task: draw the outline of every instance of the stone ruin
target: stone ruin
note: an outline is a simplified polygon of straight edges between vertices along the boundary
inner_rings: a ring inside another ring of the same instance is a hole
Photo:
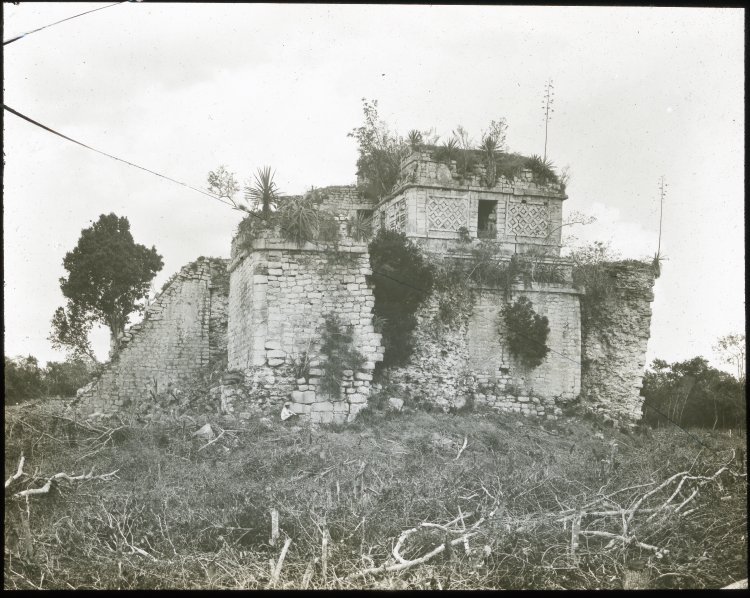
[[[373,327],[374,285],[367,243],[348,236],[346,222],[355,215],[373,218],[374,227],[401,231],[435,261],[464,259],[480,239],[493,241],[498,261],[533,255],[533,265],[557,272],[556,282],[523,281],[505,290],[473,285],[473,309],[458,325],[436,331],[433,322],[439,305],[435,293],[418,309],[414,353],[408,365],[384,371],[382,378],[402,396],[429,401],[445,409],[462,408],[469,400],[501,411],[557,419],[566,403],[580,400],[587,409],[624,424],[640,419],[643,399],[640,394],[650,324],[654,274],[650,264],[630,261],[607,265],[615,292],[608,297],[604,318],[594,326],[582,326],[581,298],[585,292],[572,286],[572,263],[560,257],[564,187],[554,182],[538,183],[529,169],[510,181],[502,176],[489,188],[481,165],[472,173],[458,173],[456,165],[437,162],[428,151],[415,151],[402,163],[401,178],[394,191],[380,202],[364,198],[354,185],[319,189],[320,207],[336,214],[342,237],[333,250],[310,242],[302,246],[284,240],[275,230],[264,231],[250,242],[233,239],[230,260],[201,258],[181,269],[147,310],[142,321],[126,330],[118,352],[95,380],[78,392],[77,409],[105,414],[130,409],[150,419],[168,419],[184,413],[220,414],[240,421],[283,412],[318,423],[351,422],[366,405],[373,388],[373,373],[384,354],[381,336]],[[496,321],[501,305],[522,295],[530,299],[536,312],[549,318],[549,353],[540,366],[528,370],[511,354]],[[366,358],[359,371],[345,370],[339,393],[324,393],[320,384],[326,357],[320,353],[321,326],[330,313],[351,329],[354,346]]]

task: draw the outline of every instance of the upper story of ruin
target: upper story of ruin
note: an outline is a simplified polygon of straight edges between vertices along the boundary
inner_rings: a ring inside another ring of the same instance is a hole
[[[492,241],[499,258],[532,253],[547,260],[558,261],[561,247],[562,205],[567,197],[564,186],[551,171],[530,168],[534,160],[515,154],[498,154],[495,173],[489,173],[485,157],[480,150],[469,150],[459,154],[456,159],[446,160],[439,155],[439,148],[423,148],[414,151],[402,161],[398,182],[391,193],[378,201],[365,196],[357,186],[332,186],[316,189],[313,196],[318,207],[332,213],[339,220],[343,244],[349,241],[346,222],[355,216],[372,219],[373,229],[385,228],[400,231],[432,254],[461,256],[481,241]],[[275,234],[268,230],[254,244],[259,248],[266,245]],[[236,254],[238,238],[234,238],[232,256]]]
[[[559,257],[561,244],[562,204],[567,197],[562,184],[530,169],[517,166],[513,175],[498,168],[493,181],[481,159],[474,158],[467,168],[461,159],[439,161],[432,150],[424,149],[412,152],[402,163],[400,180],[393,193],[378,203],[374,211],[375,226],[399,230],[432,252],[441,253],[457,251],[483,239],[495,242],[501,255],[523,254],[533,251],[552,257]],[[512,154],[517,163],[526,159]]]

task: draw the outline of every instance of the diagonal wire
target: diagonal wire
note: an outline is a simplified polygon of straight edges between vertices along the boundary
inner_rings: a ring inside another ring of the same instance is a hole
[[[3,108],[7,111],[28,122],[42,129],[66,140],[110,158],[147,172],[175,183],[217,200],[230,206],[233,205],[218,196],[155,171],[90,146],[86,144],[61,133],[23,114],[4,104]]]
[[[61,20],[38,28],[19,35],[8,40],[3,41],[3,46],[7,45],[32,34],[53,26],[78,17],[124,3],[132,0],[125,0],[123,1],[97,8],[78,14],[66,18]]]

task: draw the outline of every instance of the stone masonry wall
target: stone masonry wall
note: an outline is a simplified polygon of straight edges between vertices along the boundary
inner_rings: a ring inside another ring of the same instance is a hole
[[[472,311],[456,326],[449,328],[435,323],[439,300],[433,295],[417,312],[418,325],[415,331],[415,351],[409,365],[389,371],[390,381],[443,408],[461,408],[470,396],[476,403],[488,405],[501,411],[543,416],[554,419],[562,413],[558,405],[579,397],[581,379],[580,366],[581,344],[578,294],[570,288],[558,285],[536,283],[531,289],[515,289],[512,300],[523,294],[531,300],[536,311],[549,319],[550,333],[547,344],[552,350],[541,365],[531,370],[520,365],[510,353],[497,327],[498,315],[505,301],[501,289],[475,289]]]
[[[318,189],[320,195],[322,199],[322,203],[321,207],[347,219],[359,210],[373,210],[376,202],[363,196],[356,186],[330,186]]]
[[[126,408],[136,402],[146,401],[165,391],[179,393],[183,387],[188,387],[207,369],[212,359],[221,362],[225,352],[223,338],[226,334],[226,285],[222,282],[226,276],[226,260],[200,258],[182,269],[146,310],[142,321],[130,327],[122,336],[120,349],[99,376],[77,393],[76,406],[84,412],[98,411],[108,413]]]
[[[365,277],[371,274],[366,244],[356,243],[349,239],[342,240],[337,249],[329,251],[309,243],[302,247],[268,236],[254,241],[252,249],[239,251],[229,267],[231,277],[229,306],[228,369],[243,372],[246,392],[237,394],[232,405],[224,406],[228,412],[247,412],[259,406],[262,410],[279,412],[285,404],[292,413],[323,423],[350,421],[366,405],[375,364],[383,358],[381,336],[372,328],[373,293]],[[345,371],[340,395],[328,397],[318,390],[326,359],[320,352],[320,339],[326,314],[336,314],[344,325],[352,324],[355,348],[367,359],[361,371]]]
[[[612,277],[616,291],[605,304],[603,321],[591,323],[584,316],[582,355],[583,359],[582,397],[584,405],[591,410],[619,422],[630,422],[640,419],[643,399],[640,393],[644,371],[647,343],[650,335],[651,305],[655,278],[652,265],[640,262],[616,262],[608,265],[608,273]]]

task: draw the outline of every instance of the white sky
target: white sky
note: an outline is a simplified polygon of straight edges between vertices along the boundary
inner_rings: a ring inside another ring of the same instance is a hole
[[[544,83],[551,76],[555,87],[555,113],[549,129],[548,155],[557,166],[569,166],[572,176],[563,213],[579,210],[598,218],[597,223],[573,231],[581,240],[606,240],[625,257],[639,258],[655,254],[658,228],[658,178],[664,174],[670,187],[664,209],[662,252],[669,258],[657,283],[648,356],[674,361],[702,355],[715,362],[711,346],[723,334],[744,331],[744,11],[740,9],[278,5],[125,3],[51,27],[4,47],[4,101],[8,106],[90,145],[203,189],[207,172],[224,163],[243,180],[259,166],[272,164],[282,191],[295,194],[311,187],[355,182],[356,146],[346,133],[362,123],[361,98],[378,99],[382,117],[400,132],[433,127],[445,137],[461,123],[478,139],[491,120],[506,117],[510,150],[526,154],[543,153],[544,131],[541,108]],[[200,255],[228,257],[231,237],[241,215],[202,195],[64,141],[5,112],[4,117],[4,282],[6,355],[33,354],[42,361],[64,359],[46,341],[54,308],[66,303],[59,289],[64,254],[76,245],[81,229],[109,211],[128,218],[136,242],[157,247],[166,265],[154,282],[157,290],[172,273]],[[5,39],[98,6],[104,3],[4,3]],[[108,332],[95,332],[95,347],[101,359],[107,356]]]

